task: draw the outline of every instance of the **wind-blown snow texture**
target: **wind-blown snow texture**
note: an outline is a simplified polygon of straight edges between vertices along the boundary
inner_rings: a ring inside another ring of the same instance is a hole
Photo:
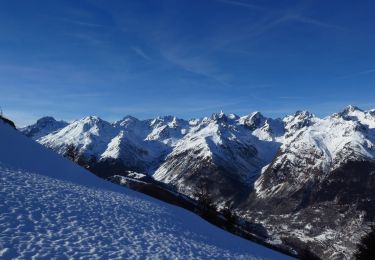
[[[30,140],[0,121],[0,177],[1,181],[0,198],[0,255],[1,259],[18,258],[26,259],[31,257],[50,258],[54,257],[89,258],[140,258],[204,259],[211,258],[258,259],[264,258],[275,259],[287,259],[288,257],[232,235],[207,223],[195,215],[182,209],[161,202],[103,180],[91,174],[82,168]]]

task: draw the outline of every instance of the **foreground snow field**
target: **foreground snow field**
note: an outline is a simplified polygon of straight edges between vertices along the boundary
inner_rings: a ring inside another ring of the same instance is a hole
[[[0,178],[1,182],[0,199],[0,258],[29,258],[33,256],[48,259],[52,257],[65,258],[69,257],[98,258],[150,258],[154,259],[175,258],[191,259],[196,258],[275,259],[290,259],[288,257],[230,234],[206,222],[190,212],[164,203],[100,179],[69,161],[25,137],[0,121]]]

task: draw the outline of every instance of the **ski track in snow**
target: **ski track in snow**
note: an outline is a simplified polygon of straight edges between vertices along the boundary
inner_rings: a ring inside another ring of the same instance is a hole
[[[122,193],[79,185],[66,181],[56,179],[33,173],[14,170],[0,166],[1,189],[0,194],[0,227],[1,231],[0,240],[0,258],[5,259],[14,258],[29,259],[33,257],[45,259],[59,258],[144,259],[174,259],[178,258],[191,259],[221,258],[228,259],[261,259],[248,254],[237,253],[227,249],[219,248],[211,243],[212,239],[198,233],[192,232],[190,227],[186,227],[186,220],[178,219],[179,215],[172,214],[166,208],[142,199]],[[261,248],[264,252],[269,249]]]

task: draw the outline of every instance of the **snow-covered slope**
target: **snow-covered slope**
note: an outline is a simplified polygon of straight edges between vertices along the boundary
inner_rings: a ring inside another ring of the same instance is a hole
[[[147,197],[127,189],[102,180],[67,160],[27,138],[0,121],[0,178],[1,182],[0,193],[0,230],[0,255],[1,259],[20,258],[50,258],[54,257],[67,258],[150,258],[191,259],[195,258],[270,259],[287,259],[288,257],[232,235],[207,223],[195,215],[184,210]]]

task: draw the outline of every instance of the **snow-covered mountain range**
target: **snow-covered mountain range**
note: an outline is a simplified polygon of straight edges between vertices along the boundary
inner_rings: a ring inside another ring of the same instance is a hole
[[[0,213],[0,259],[7,259],[116,259],[291,259],[286,256],[228,233],[208,223],[192,213],[98,178],[79,166],[25,137],[1,119],[0,124]],[[112,131],[108,124],[95,118],[91,118],[83,123],[93,133],[103,133],[110,135]],[[81,124],[75,123],[67,127],[79,133]],[[93,120],[100,129],[91,129]],[[102,146],[98,145],[94,148],[100,150]],[[86,144],[83,137],[82,144]]]
[[[319,118],[306,111],[299,111],[282,119],[273,119],[262,116],[258,111],[242,117],[233,114],[215,113],[209,117],[189,121],[170,116],[146,120],[140,120],[129,116],[119,121],[110,123],[96,117],[87,117],[56,128],[55,120],[50,120],[51,126],[42,125],[39,121],[34,125],[19,130],[38,142],[64,155],[72,144],[75,148],[82,164],[88,164],[92,171],[105,177],[130,170],[136,172],[147,174],[156,180],[167,184],[192,197],[196,188],[204,179],[210,181],[210,192],[218,205],[226,201],[233,202],[239,213],[249,219],[264,223],[269,232],[279,235],[281,242],[287,244],[310,244],[319,255],[325,257],[350,257],[358,237],[346,235],[339,239],[335,238],[337,226],[357,228],[361,233],[369,222],[374,221],[375,181],[375,110],[365,111],[353,106],[349,106],[342,111],[324,118]],[[325,229],[317,227],[321,222],[310,219],[310,215],[324,220],[331,234],[323,234]],[[285,219],[279,218],[275,220],[271,216],[281,215],[290,219],[284,231],[279,230],[280,225],[284,225]],[[331,212],[326,216],[321,216],[316,212],[323,212],[323,207],[330,207]],[[298,213],[293,221],[290,217],[292,213]],[[293,234],[287,232],[288,228],[295,231]],[[31,135],[29,129],[35,129]]]
[[[64,155],[72,144],[76,148],[81,162],[91,162],[91,169],[100,175],[112,174],[111,169],[118,174],[122,170],[129,170],[150,175],[157,180],[173,185],[189,194],[190,186],[183,182],[195,183],[200,180],[205,174],[196,174],[204,171],[209,174],[215,171],[218,181],[232,185],[233,193],[226,187],[226,191],[221,189],[217,192],[219,197],[227,197],[229,193],[236,194],[237,186],[241,185],[245,188],[253,183],[263,167],[270,162],[279,148],[280,144],[277,140],[283,136],[283,121],[266,118],[257,112],[243,117],[218,113],[206,118],[188,121],[171,116],[161,117],[148,120],[141,120],[128,116],[111,124],[97,117],[91,116],[69,123],[57,122],[50,117],[41,119],[34,125],[19,129],[26,135],[46,146]],[[46,124],[47,118],[50,125]],[[60,128],[55,127],[60,124]]]

